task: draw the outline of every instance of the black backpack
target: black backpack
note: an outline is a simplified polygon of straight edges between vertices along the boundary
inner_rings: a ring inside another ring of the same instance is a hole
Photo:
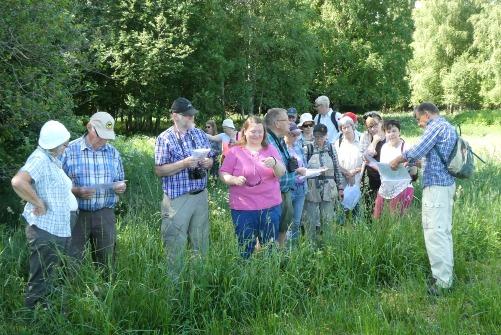
[[[337,132],[339,132],[339,128],[338,123],[336,117],[336,111],[333,110],[332,114],[331,115],[331,121],[334,125]],[[320,122],[320,116],[321,115],[317,114],[318,118],[317,119],[317,123],[315,124],[319,124]]]

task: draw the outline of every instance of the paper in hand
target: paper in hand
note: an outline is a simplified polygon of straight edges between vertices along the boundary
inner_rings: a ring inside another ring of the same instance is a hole
[[[411,179],[407,169],[401,163],[399,166],[397,170],[392,170],[389,164],[385,163],[379,163],[378,161],[377,166],[381,179],[381,181],[410,181]]]
[[[206,148],[200,148],[198,149],[194,149],[192,152],[192,157],[198,159],[206,158],[208,154],[210,151],[210,149]]]

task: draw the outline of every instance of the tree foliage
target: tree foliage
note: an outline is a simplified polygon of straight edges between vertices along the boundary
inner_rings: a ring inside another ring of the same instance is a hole
[[[499,42],[501,38],[501,5],[496,1],[456,0],[421,1],[422,6],[414,10],[414,19],[416,27],[413,38],[413,58],[410,64],[410,72],[412,92],[411,102],[416,103],[425,100],[432,100],[439,104],[446,104],[452,107],[466,107],[475,108],[481,106],[499,106],[501,87],[500,75],[501,53]]]

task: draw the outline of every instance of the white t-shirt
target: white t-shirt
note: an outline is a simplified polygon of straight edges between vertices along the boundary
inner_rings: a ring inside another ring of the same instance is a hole
[[[385,199],[393,199],[404,190],[408,187],[413,187],[411,182],[403,181],[382,182],[380,188],[378,193]],[[402,149],[402,142],[400,142],[398,146],[394,147],[390,142],[386,142],[381,148],[380,161],[382,163],[389,163],[398,156],[404,151],[408,150],[408,146],[405,142]]]
[[[326,125],[328,133],[327,132],[328,137],[327,139],[329,143],[333,144],[337,139],[339,137],[339,133],[338,131],[332,122],[331,118],[331,114],[335,112],[333,111],[331,107],[328,112],[324,115],[317,114],[314,119],[314,121],[315,125],[319,123]],[[339,123],[339,121],[342,116],[342,114],[336,111],[335,118]]]
[[[336,150],[340,166],[346,170],[350,170],[361,167],[363,162],[362,159],[362,155],[360,151],[360,144],[359,139],[355,136],[354,141],[350,143],[345,137],[339,145],[339,139],[336,140],[334,146]],[[361,171],[355,177],[355,184],[359,184],[361,179]],[[346,181],[344,184],[346,185]]]

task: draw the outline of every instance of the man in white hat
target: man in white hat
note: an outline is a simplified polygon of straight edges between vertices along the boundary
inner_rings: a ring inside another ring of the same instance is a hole
[[[77,202],[71,191],[72,183],[61,168],[61,164],[57,157],[64,151],[68,144],[70,134],[61,122],[51,120],[45,123],[40,131],[39,146],[29,157],[25,164],[13,178],[11,182],[14,190],[26,203],[23,214],[28,224],[26,228],[26,237],[29,249],[29,277],[27,285],[25,302],[27,307],[33,309],[37,303],[46,304],[45,297],[53,287],[51,275],[56,267],[61,263],[61,255],[67,252],[67,246],[71,238],[71,224],[76,218]]]
[[[121,157],[117,149],[107,142],[115,139],[114,127],[115,122],[112,116],[105,112],[96,112],[91,118],[86,127],[86,133],[81,137],[71,142],[62,157],[63,169],[73,182],[73,192],[78,199],[79,211],[77,223],[72,230],[71,254],[78,259],[82,259],[87,241],[91,241],[91,249],[93,261],[101,265],[106,265],[114,260],[116,237],[115,215],[114,208],[119,199],[119,195],[126,191],[124,172]]]
[[[231,145],[235,144],[238,139],[237,132],[233,121],[229,118],[222,121],[223,132],[213,136],[208,134],[207,136],[210,141],[221,142],[221,150],[223,158],[228,151]]]

